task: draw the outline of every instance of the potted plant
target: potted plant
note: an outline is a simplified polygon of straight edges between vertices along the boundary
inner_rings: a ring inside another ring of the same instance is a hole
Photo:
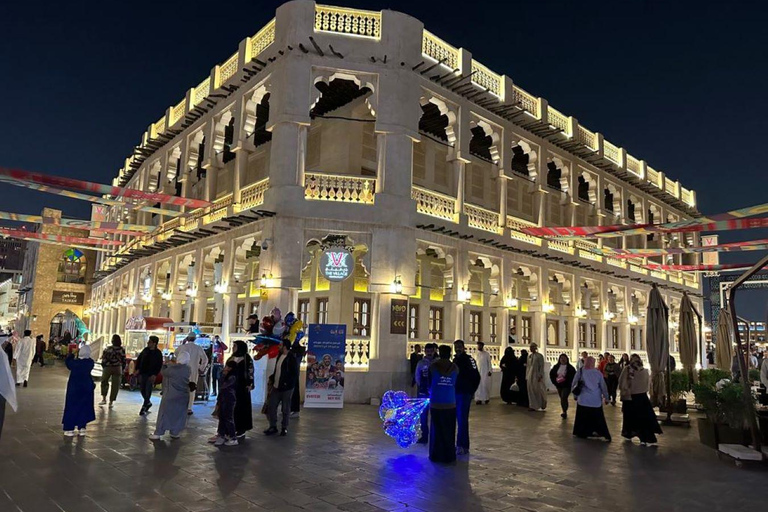
[[[699,371],[698,384],[707,387],[711,389],[715,389],[716,383],[724,379],[730,379],[732,374],[728,371],[715,368],[710,369],[703,369]]]
[[[44,352],[43,355],[43,361],[46,366],[54,366],[56,362],[56,357],[55,355],[48,352]]]
[[[743,388],[741,384],[725,379],[720,381],[712,388],[701,383],[694,385],[693,390],[697,402],[703,406],[707,419],[699,419],[699,435],[702,443],[716,449],[719,444],[739,444],[748,445],[751,437],[748,427],[748,412],[743,400]]]
[[[670,373],[670,387],[671,389],[670,400],[672,408],[672,412],[678,414],[683,414],[687,413],[687,402],[684,395],[691,390],[691,383],[687,372],[679,370]],[[660,412],[667,412],[665,403],[660,408]]]

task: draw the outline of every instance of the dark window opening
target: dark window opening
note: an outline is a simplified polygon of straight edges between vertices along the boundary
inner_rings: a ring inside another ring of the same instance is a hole
[[[604,193],[604,208],[612,213],[614,210],[614,196],[610,189],[605,188]]]
[[[196,169],[197,177],[199,179],[205,178],[206,174],[206,171],[203,167],[203,161],[205,153],[206,141],[205,135],[202,139],[198,147],[198,154],[196,166],[195,171]]]
[[[234,116],[230,121],[225,128],[224,133],[224,146],[222,159],[223,163],[227,163],[235,158],[235,154],[232,150],[232,146],[234,145],[234,133],[235,121]]]
[[[310,118],[321,117],[352,102],[353,100],[371,93],[370,89],[366,87],[361,88],[351,80],[347,80],[336,78],[329,83],[319,82],[314,86],[321,92],[320,98],[310,112]]]
[[[582,176],[578,176],[578,199],[585,202],[591,202],[590,195],[589,196],[590,183]]]
[[[635,210],[635,205],[631,200],[627,200],[627,215],[628,219],[632,221],[636,221]]]
[[[513,172],[526,176],[531,176],[528,168],[530,156],[526,154],[522,147],[516,146],[512,148],[513,156],[511,166]]]
[[[423,113],[419,122],[419,131],[426,134],[448,143],[448,138],[446,130],[449,124],[448,116],[441,114],[438,106],[428,101],[426,104],[421,106]]]
[[[472,155],[487,161],[492,162],[492,158],[490,149],[493,144],[492,138],[490,135],[486,135],[482,127],[478,126],[471,129],[472,137],[469,146],[469,150]]]
[[[256,108],[256,122],[253,136],[254,138],[254,145],[257,147],[271,140],[272,138],[272,133],[266,130],[266,128],[269,118],[269,102],[270,94],[266,94]]]
[[[560,180],[562,175],[562,171],[558,168],[554,162],[549,162],[547,165],[548,169],[547,178],[547,186],[555,190],[562,191],[562,188]]]

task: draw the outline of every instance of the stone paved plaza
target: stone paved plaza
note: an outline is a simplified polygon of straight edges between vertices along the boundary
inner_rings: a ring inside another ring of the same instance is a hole
[[[423,446],[402,450],[383,434],[375,406],[348,405],[342,410],[306,410],[291,426],[289,438],[264,438],[260,431],[266,426],[260,413],[255,414],[257,428],[241,446],[216,448],[204,442],[216,429],[210,406],[198,405],[182,440],[153,443],[146,438],[154,425],[155,413],[147,419],[137,416],[140,394],[122,390],[115,409],[97,408],[97,421],[90,426],[88,438],[63,438],[60,423],[66,379],[66,372],[60,366],[33,370],[29,389],[19,389],[20,413],[8,413],[0,445],[0,512],[255,511],[472,511],[476,510],[545,511],[627,510],[632,511],[713,511],[737,509],[761,510],[768,476],[763,470],[735,468],[699,443],[695,428],[667,428],[656,449],[627,443],[620,439],[620,409],[608,407],[608,421],[615,440],[612,444],[571,438],[572,418],[562,422],[553,399],[547,413],[533,413],[493,400],[489,406],[473,407],[471,416],[472,454],[452,466],[432,465]]]

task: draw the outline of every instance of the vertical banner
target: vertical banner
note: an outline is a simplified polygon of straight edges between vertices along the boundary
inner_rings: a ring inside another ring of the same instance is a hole
[[[719,265],[719,253],[715,251],[710,252],[704,252],[702,258],[702,264],[707,265]],[[705,247],[717,246],[719,237],[718,235],[707,235],[705,236],[701,236],[701,245]]]
[[[408,300],[402,299],[391,299],[390,324],[390,334],[402,335],[407,334],[408,308]]]
[[[308,347],[306,355],[307,366],[306,371],[306,386],[304,407],[315,408],[343,408],[343,390],[344,392],[346,325],[341,324],[310,324],[308,332]]]

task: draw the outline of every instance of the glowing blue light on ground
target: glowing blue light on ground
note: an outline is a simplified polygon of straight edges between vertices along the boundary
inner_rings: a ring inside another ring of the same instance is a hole
[[[384,394],[379,411],[385,433],[394,439],[400,447],[406,448],[415,443],[421,436],[421,426],[420,419],[422,412],[429,406],[430,398],[409,398],[405,392],[389,390]]]

